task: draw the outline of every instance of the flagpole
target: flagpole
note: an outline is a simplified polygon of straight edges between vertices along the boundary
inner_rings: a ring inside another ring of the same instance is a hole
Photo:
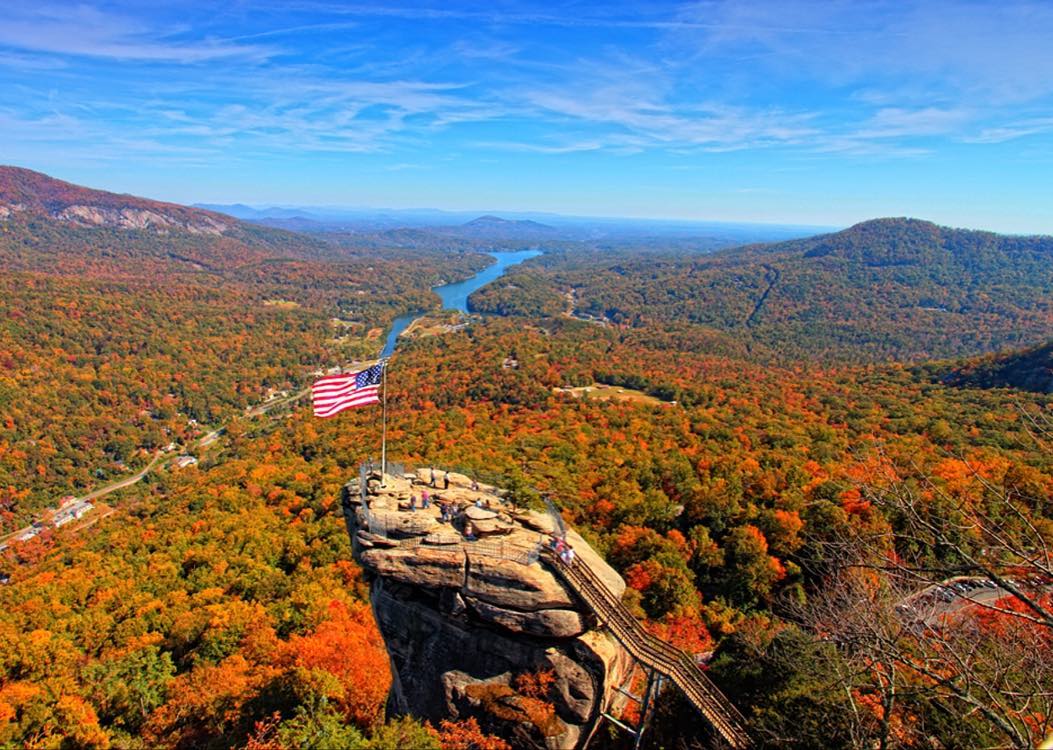
[[[387,414],[386,395],[386,377],[387,371],[386,362],[382,362],[382,457],[382,469],[381,486],[385,486],[387,472],[386,455],[386,418]]]

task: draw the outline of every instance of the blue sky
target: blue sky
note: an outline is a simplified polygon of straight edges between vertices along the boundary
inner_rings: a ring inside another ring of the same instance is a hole
[[[10,3],[0,27],[0,159],[83,184],[177,201],[552,211],[573,214],[842,225],[877,216],[911,215],[959,226],[1053,234],[1053,2],[831,1],[648,3],[351,3],[304,0],[223,3],[65,2]]]

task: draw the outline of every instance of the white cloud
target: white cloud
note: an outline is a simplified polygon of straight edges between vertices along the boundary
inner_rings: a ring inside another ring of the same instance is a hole
[[[232,58],[262,60],[274,55],[275,50],[266,47],[209,39],[181,42],[167,39],[165,31],[151,28],[131,17],[108,14],[86,5],[69,6],[44,4],[12,5],[5,9],[5,18],[0,27],[0,45],[22,50],[37,52],[144,62],[195,63]]]
[[[1053,131],[1053,117],[1040,117],[1020,120],[997,126],[984,128],[975,135],[967,137],[963,140],[970,143],[985,144],[1002,143],[1024,137],[1046,133]]]

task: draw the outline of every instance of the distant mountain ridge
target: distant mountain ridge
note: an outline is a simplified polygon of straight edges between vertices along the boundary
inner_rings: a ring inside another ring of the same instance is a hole
[[[464,238],[487,240],[505,240],[538,241],[570,238],[577,235],[536,221],[525,219],[511,220],[492,215],[484,215],[458,226],[436,230],[442,233]]]
[[[950,228],[919,219],[902,217],[876,219],[858,223],[839,232],[762,246],[761,251],[768,254],[798,254],[804,258],[827,258],[844,260],[873,268],[922,265],[933,262],[951,261],[978,267],[994,261],[998,255],[1053,253],[1053,237],[1040,235],[1003,235],[985,231]]]
[[[493,215],[484,215],[463,224],[462,227],[466,228],[490,230],[493,229],[501,229],[513,227],[544,231],[556,231],[553,227],[533,220],[512,220],[506,219]]]
[[[233,228],[237,222],[230,217],[200,209],[127,195],[86,188],[26,169],[12,166],[0,166],[0,219],[7,219],[20,214],[41,215],[80,227],[109,227],[123,229],[151,229],[157,231],[181,230],[192,234],[223,235]]]
[[[230,215],[242,220],[290,230],[322,234],[333,233],[374,234],[370,241],[383,242],[383,233],[391,230],[418,229],[433,233],[436,238],[458,236],[462,239],[471,239],[473,230],[481,235],[478,241],[483,241],[488,230],[497,230],[504,236],[517,225],[505,223],[520,221],[524,235],[504,242],[519,240],[535,241],[554,239],[549,234],[558,232],[557,240],[629,244],[643,248],[651,242],[686,251],[705,251],[761,242],[773,242],[831,232],[831,227],[694,220],[652,219],[580,216],[522,211],[471,211],[459,210],[314,206],[251,206],[237,203],[231,204],[196,203],[195,207]]]

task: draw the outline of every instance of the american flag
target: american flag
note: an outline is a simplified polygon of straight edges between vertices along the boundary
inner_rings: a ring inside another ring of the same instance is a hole
[[[359,371],[326,376],[316,381],[312,387],[312,399],[314,416],[323,418],[332,416],[349,408],[371,404],[379,402],[379,389],[386,360],[382,360],[375,365]]]

